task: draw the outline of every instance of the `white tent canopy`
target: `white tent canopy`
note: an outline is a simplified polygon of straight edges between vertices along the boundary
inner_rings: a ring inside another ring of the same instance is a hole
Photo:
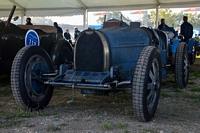
[[[200,0],[0,0],[0,17],[3,17],[8,16],[13,4],[14,5],[18,6],[15,12],[15,16],[17,15],[22,17],[27,16],[61,16],[76,15],[80,15],[80,14],[84,15],[84,26],[87,22],[87,12],[94,11],[117,11],[128,10],[149,9],[154,9],[156,8],[158,12],[158,8],[177,8],[196,7],[200,7]]]
[[[16,5],[17,6],[16,15],[35,16],[55,16],[68,15],[72,15],[83,14],[85,10],[89,11],[111,11],[118,10],[116,11],[125,10],[130,10],[147,9],[151,9],[155,8],[159,6],[161,8],[174,8],[195,7],[200,7],[200,0],[0,0],[0,16],[8,16],[9,12],[12,7],[12,5]]]

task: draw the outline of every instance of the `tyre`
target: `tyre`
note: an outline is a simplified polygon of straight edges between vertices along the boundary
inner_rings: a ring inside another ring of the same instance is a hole
[[[48,74],[49,72],[53,72],[53,66],[48,54],[47,53],[42,47],[34,46],[27,46],[29,47],[24,47],[19,51],[15,57],[12,65],[11,74],[11,86],[13,94],[14,97],[17,102],[22,108],[27,110],[31,109],[42,109],[47,106],[52,96],[53,90],[53,86],[51,86],[44,84],[44,81],[46,81],[48,77],[47,76],[45,77],[41,75],[44,74]]]
[[[57,66],[57,69],[59,69],[59,66],[62,64],[72,64],[73,60],[73,51],[71,46],[66,40],[62,39],[63,40],[59,40],[55,45],[55,47],[53,47],[50,54],[52,58],[53,64]]]
[[[172,53],[171,64],[173,73],[175,73],[175,62],[176,54],[174,53]]]
[[[62,64],[68,64],[72,63],[73,60],[72,57],[73,59],[72,55],[72,51],[69,47],[68,45],[63,45],[61,49],[60,48],[59,57],[59,61],[57,65],[60,66]]]
[[[189,54],[189,60],[191,65],[194,64],[196,57],[196,50],[194,46],[193,45],[192,52],[193,53]]]
[[[184,86],[185,88],[188,82],[189,70],[188,50],[188,48],[186,43],[185,42],[181,42],[178,46],[176,53],[175,68],[175,77],[176,83],[179,87],[183,88]]]
[[[132,99],[133,111],[136,118],[140,121],[146,122],[151,120],[153,117],[156,111],[160,95],[161,82],[162,72],[162,68],[161,57],[160,53],[156,47],[152,46],[146,46],[141,52],[135,68],[132,83]]]
[[[171,64],[174,69],[175,63],[175,55],[177,54],[173,53],[172,52],[172,57]]]

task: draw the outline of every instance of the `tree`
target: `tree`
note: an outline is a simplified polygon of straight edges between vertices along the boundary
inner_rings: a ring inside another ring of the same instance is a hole
[[[168,9],[160,9],[159,12],[158,17],[159,23],[161,19],[163,18],[165,19],[165,23],[169,26],[172,27],[176,27],[181,23],[179,22],[183,19],[182,18],[180,19],[180,17],[182,13],[176,14],[177,13],[172,13],[172,10]],[[151,19],[154,23],[156,20],[156,13],[153,9],[150,13]]]
[[[199,28],[200,26],[200,20],[199,22],[200,18],[200,14],[195,13],[193,14],[189,13],[188,15],[187,13],[188,18],[188,22],[190,22],[193,26],[195,28]]]
[[[147,11],[143,13],[142,22],[141,20],[141,25],[148,26],[152,26],[153,28],[154,24],[155,23],[151,20],[150,13],[149,15]]]
[[[172,16],[172,22],[173,22],[172,26],[175,27],[180,27],[180,26],[182,23],[183,16],[183,12],[179,12],[181,13],[173,13]],[[174,24],[174,25],[173,26],[173,24]]]
[[[162,18],[165,18],[165,22],[168,26],[176,28],[176,27],[180,27],[180,26],[183,22],[183,16],[186,15],[188,16],[188,22],[192,24],[194,28],[199,28],[200,26],[200,14],[195,13],[191,14],[193,13],[184,14],[183,12],[177,13],[173,13],[172,10],[168,9],[159,9],[159,13],[158,17],[159,23]],[[142,20],[135,20],[141,22],[141,25],[148,26],[153,26],[156,20],[156,14],[155,10],[150,11],[150,14],[147,13],[149,12],[144,12],[143,15]],[[116,19],[120,19],[121,14],[122,13],[117,11],[115,12],[107,12],[106,15],[106,20],[114,18]],[[127,23],[131,22],[131,21],[128,17],[124,17],[123,15],[123,21]],[[104,17],[98,17],[100,18],[96,21],[101,24],[102,24],[104,20]]]
[[[159,11],[158,20],[159,18],[159,22],[161,18],[165,18],[165,22],[168,26],[173,27],[180,27],[181,23],[182,25],[183,20],[183,16],[186,15],[188,16],[188,22],[192,24],[194,28],[196,28],[200,27],[200,14],[194,13],[193,15],[192,13],[186,14],[182,13],[184,12],[176,13],[172,13],[172,10],[168,9],[160,9]],[[156,15],[155,11],[151,11],[150,14],[151,21],[155,22],[156,20]]]

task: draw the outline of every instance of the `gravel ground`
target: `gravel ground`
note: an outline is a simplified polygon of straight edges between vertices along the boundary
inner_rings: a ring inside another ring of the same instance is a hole
[[[9,79],[4,78],[0,78],[1,87],[0,88],[0,132],[5,133],[44,133],[48,132],[63,133],[69,132],[70,133],[196,133],[200,132],[200,81],[200,60],[197,60],[196,64],[191,66],[190,73],[189,83],[187,87],[183,89],[176,87],[174,80],[174,74],[169,74],[168,78],[162,81],[162,89],[158,107],[155,116],[151,121],[146,123],[137,121],[132,112],[131,99],[131,94],[121,92],[111,96],[81,95],[79,90],[75,90],[75,101],[68,105],[67,102],[71,97],[71,90],[64,88],[55,88],[55,90],[52,99],[47,108],[40,111],[29,112],[21,110],[14,100],[9,83]]]

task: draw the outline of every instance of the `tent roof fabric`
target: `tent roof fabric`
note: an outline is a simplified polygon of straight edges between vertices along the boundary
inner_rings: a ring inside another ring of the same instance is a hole
[[[57,16],[76,15],[83,14],[84,10],[87,9],[87,11],[112,11],[129,10],[148,9],[152,9],[158,7],[156,6],[160,6],[160,8],[177,8],[196,7],[200,7],[200,0],[0,0],[0,16],[8,16],[10,9],[11,11],[12,5],[16,5],[17,7],[15,14],[16,15],[35,16]]]

